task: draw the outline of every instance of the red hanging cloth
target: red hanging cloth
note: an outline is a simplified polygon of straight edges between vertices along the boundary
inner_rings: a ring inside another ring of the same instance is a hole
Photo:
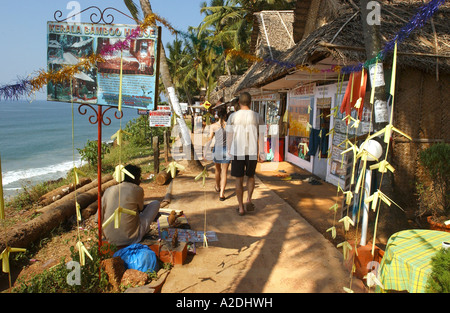
[[[358,110],[358,119],[361,120],[362,116],[364,100],[365,95],[366,91],[367,77],[367,71],[364,71],[364,75],[362,78],[362,71],[355,73],[351,73],[344,97],[340,109],[340,113],[346,112],[346,115],[350,115],[352,109]],[[354,108],[354,104],[355,105],[359,98],[361,98],[361,104],[359,109]],[[351,92],[353,88],[353,94]]]

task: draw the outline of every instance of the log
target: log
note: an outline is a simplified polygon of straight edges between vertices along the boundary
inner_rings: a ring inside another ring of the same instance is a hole
[[[84,209],[81,211],[81,215],[84,220],[88,219],[91,215],[95,214],[98,210],[98,199],[92,203]]]
[[[67,200],[71,200],[73,201],[75,196],[75,192],[73,191],[68,195],[61,199],[57,200],[54,202],[44,207],[36,209],[37,214],[38,213],[43,213],[49,210],[59,206],[65,201]],[[93,188],[98,188],[97,180],[95,180],[90,183],[76,190],[76,193],[79,194],[83,193]],[[113,179],[112,175],[107,175],[102,177],[102,184],[104,184]]]
[[[163,172],[158,173],[155,178],[155,183],[159,185],[165,185],[171,178],[171,174],[165,171],[161,171]]]
[[[97,213],[98,209],[98,198],[97,200],[93,202],[85,208],[81,210],[81,214],[83,219],[87,219],[92,215]],[[104,191],[108,188],[112,186],[117,184],[118,183],[114,180],[111,180],[106,183],[102,185],[102,193],[101,193],[103,196]]]
[[[55,201],[74,191],[74,185],[73,183],[71,184],[62,186],[49,192],[39,198],[39,205],[46,206]],[[87,184],[91,183],[93,181],[89,178],[81,178],[79,184],[75,187],[78,189]]]
[[[46,237],[51,231],[76,213],[74,197],[69,196],[55,202],[60,202],[58,206],[54,206],[46,211],[41,215],[25,223],[15,226],[9,230],[5,237],[8,239],[8,246],[20,248],[29,248],[31,244],[42,238]],[[98,188],[96,187],[82,193],[78,193],[77,197],[77,201],[81,209],[85,208],[95,201],[97,200]],[[112,180],[106,184],[102,184],[102,193],[108,187],[117,183],[115,180]],[[4,251],[6,238],[2,238],[0,244],[0,251]]]

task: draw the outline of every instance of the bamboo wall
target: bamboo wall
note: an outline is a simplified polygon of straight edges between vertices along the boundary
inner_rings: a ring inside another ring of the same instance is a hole
[[[398,72],[398,80],[394,106],[394,126],[412,137],[412,142],[395,132],[392,144],[392,164],[396,170],[394,174],[394,189],[397,201],[405,203],[410,209],[417,209],[415,182],[420,178],[424,178],[424,172],[419,163],[419,152],[440,141],[450,142],[450,88],[450,75],[441,74],[438,82],[435,75],[412,69],[403,69]]]

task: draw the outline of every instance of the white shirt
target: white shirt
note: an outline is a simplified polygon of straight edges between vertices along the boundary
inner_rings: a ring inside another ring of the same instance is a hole
[[[260,131],[264,130],[265,126],[259,113],[249,110],[239,110],[229,116],[227,123],[227,140],[229,153],[234,156],[243,156],[248,155],[253,156],[257,156],[258,152],[258,143],[260,144],[260,148],[263,146],[261,140],[258,141]],[[260,151],[264,151],[260,149]]]

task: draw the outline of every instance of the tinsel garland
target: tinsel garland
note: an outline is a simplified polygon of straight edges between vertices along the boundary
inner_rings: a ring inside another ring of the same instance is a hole
[[[195,35],[179,31],[172,27],[170,23],[155,14],[150,14],[145,18],[143,22],[132,31],[124,40],[120,40],[114,44],[105,46],[99,54],[93,54],[83,59],[80,63],[70,66],[66,66],[56,72],[40,70],[36,78],[30,79],[19,79],[16,83],[7,85],[0,86],[0,99],[11,100],[16,100],[23,96],[27,96],[41,89],[50,81],[60,82],[69,80],[75,74],[84,69],[89,69],[98,62],[104,62],[103,56],[110,55],[117,51],[122,51],[129,48],[131,40],[137,38],[142,30],[152,25],[157,21],[164,25],[172,34],[177,34],[196,43],[199,43],[206,46],[208,42],[202,39],[198,39]],[[234,49],[227,49],[217,46],[211,46],[218,55],[225,54],[228,56],[237,56],[255,62],[263,62],[269,64],[273,64],[287,68],[316,73],[337,72],[340,74],[348,74],[361,71],[364,68],[369,68],[370,65],[383,60],[389,52],[393,50],[396,41],[399,44],[405,40],[415,29],[423,27],[428,20],[436,13],[440,6],[444,4],[446,0],[433,0],[423,5],[413,17],[390,41],[386,43],[383,49],[378,53],[376,57],[361,63],[355,65],[342,67],[338,66],[333,66],[328,69],[319,69],[308,66],[296,64],[268,58],[262,58]]]
[[[353,72],[357,72],[361,71],[363,67],[368,69],[370,65],[374,64],[378,61],[382,61],[387,56],[389,52],[393,51],[395,44],[399,45],[415,30],[424,26],[429,19],[436,13],[440,6],[444,4],[446,0],[431,0],[426,4],[420,7],[417,12],[406,25],[402,27],[400,31],[389,41],[385,44],[382,50],[378,53],[376,57],[359,64],[351,66],[347,66],[342,68],[341,73],[345,74],[349,74]]]

